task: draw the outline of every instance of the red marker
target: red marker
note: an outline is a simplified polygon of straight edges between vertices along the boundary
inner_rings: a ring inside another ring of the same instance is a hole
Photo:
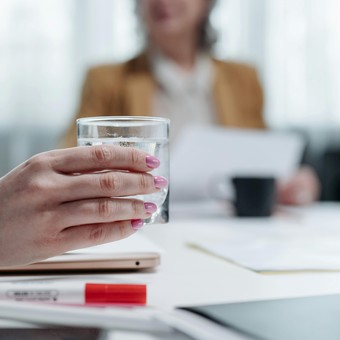
[[[146,305],[146,285],[136,284],[114,284],[86,283],[85,286],[85,303],[96,303],[105,304],[109,303],[116,304],[123,304]]]
[[[126,284],[104,283],[89,283],[78,281],[67,280],[63,281],[21,281],[0,283],[0,300],[6,300],[44,302],[60,303],[67,304],[95,304],[99,305],[113,304],[146,305],[146,285],[142,284]]]

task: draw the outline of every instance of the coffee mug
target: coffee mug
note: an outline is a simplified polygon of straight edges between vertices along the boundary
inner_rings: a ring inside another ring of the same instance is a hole
[[[237,216],[242,217],[267,217],[272,215],[275,206],[277,193],[276,192],[276,181],[274,177],[256,177],[236,176],[231,179],[234,189],[235,194],[234,203]]]
[[[230,202],[235,208],[235,214],[240,217],[267,217],[272,215],[275,207],[277,196],[277,190],[276,179],[270,176],[252,175],[242,175],[225,178],[225,176],[216,179],[211,185],[210,192],[212,193],[212,197],[218,199]],[[234,193],[233,198],[227,188],[232,184],[232,190]]]

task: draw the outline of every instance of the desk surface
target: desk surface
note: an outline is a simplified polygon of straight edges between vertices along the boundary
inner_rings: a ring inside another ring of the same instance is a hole
[[[145,227],[142,233],[164,249],[161,266],[153,273],[119,274],[119,277],[135,277],[148,283],[148,305],[164,308],[170,308],[181,306],[277,298],[340,293],[340,272],[309,272],[266,274],[259,274],[224,260],[192,248],[188,244],[194,241],[204,240],[213,234],[223,236],[225,232],[225,224],[230,223],[232,218],[228,216],[229,212],[220,208],[205,206],[207,207],[184,207],[175,209],[171,223],[164,225],[153,225]],[[340,221],[340,204],[319,204],[312,207],[292,210],[286,213],[279,213],[274,219],[287,218],[307,218],[320,219],[320,223],[325,223],[327,219]],[[263,223],[270,223],[270,220],[263,220]]]
[[[128,280],[135,279],[148,283],[148,305],[165,309],[171,309],[178,306],[183,306],[280,298],[340,293],[340,272],[319,272],[264,274],[259,274],[217,257],[192,248],[187,244],[197,241],[203,240],[213,235],[217,237],[225,235],[227,223],[235,223],[235,218],[231,217],[230,212],[226,207],[214,205],[205,204],[200,206],[179,206],[173,208],[171,223],[164,225],[153,225],[147,226],[140,232],[164,249],[161,266],[153,272],[146,272],[111,274],[104,274],[108,278],[124,278]],[[273,219],[312,219],[324,224],[328,220],[337,223],[340,219],[340,204],[318,204],[311,207],[279,212]],[[272,219],[264,219],[262,223],[271,223]]]

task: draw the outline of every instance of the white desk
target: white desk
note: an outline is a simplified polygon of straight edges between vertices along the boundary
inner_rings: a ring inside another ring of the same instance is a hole
[[[187,243],[196,240],[201,240],[213,233],[217,235],[224,235],[224,223],[228,223],[228,217],[216,214],[216,218],[212,219],[210,214],[203,215],[202,209],[197,219],[191,219],[179,218],[175,215],[172,222],[166,225],[147,226],[143,233],[166,250],[162,257],[162,264],[156,273],[135,275],[144,275],[149,283],[149,304],[165,308],[179,306],[218,303],[224,302],[254,300],[336,293],[340,293],[340,272],[326,272],[259,274],[243,268],[213,256],[188,247]],[[323,205],[321,209],[334,212],[339,211],[339,226],[340,224],[340,205]],[[308,214],[307,209],[303,213]]]
[[[181,306],[229,302],[303,296],[336,293],[340,293],[340,272],[322,272],[263,274],[256,273],[195,249],[190,248],[187,244],[195,240],[202,240],[214,234],[223,236],[225,232],[224,227],[230,220],[228,213],[212,207],[205,209],[191,210],[197,217],[190,217],[186,214],[190,209],[175,209],[172,220],[168,225],[154,225],[148,226],[141,232],[164,249],[161,266],[153,273],[118,274],[119,277],[135,277],[148,283],[148,305],[164,308],[170,308]],[[293,214],[275,218],[294,218],[304,216],[308,218],[319,218],[321,223],[327,223],[323,216],[330,216],[333,221],[338,217],[340,228],[340,204],[323,204],[318,206],[298,210],[299,215]],[[264,223],[271,223],[265,220]]]
[[[172,221],[166,225],[156,225],[146,226],[141,232],[164,249],[161,266],[153,272],[146,272],[111,274],[105,274],[106,278],[117,277],[143,281],[148,284],[148,305],[164,309],[172,309],[178,306],[183,306],[255,300],[340,293],[340,272],[332,272],[261,274],[256,273],[224,260],[189,247],[188,243],[201,240],[214,235],[214,237],[223,236],[225,232],[225,224],[236,221],[231,217],[228,211],[216,206],[205,205],[200,207],[176,207],[172,213]],[[280,213],[276,218],[308,218],[319,219],[321,224],[327,222],[327,215],[333,222],[338,220],[340,225],[340,204],[324,204],[304,209],[300,209],[288,214]],[[262,223],[271,223],[267,219]]]

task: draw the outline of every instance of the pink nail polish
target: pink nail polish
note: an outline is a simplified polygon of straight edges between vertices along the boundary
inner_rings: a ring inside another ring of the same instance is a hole
[[[139,219],[135,219],[137,220],[131,220],[131,225],[134,230],[138,230],[143,227],[144,223],[143,220]]]
[[[149,155],[147,156],[146,157],[146,163],[149,168],[154,169],[159,167],[160,163],[159,159],[153,156]]]
[[[154,176],[154,179],[155,187],[158,189],[166,188],[168,186],[168,182],[167,179],[161,176]]]
[[[144,204],[146,212],[151,214],[157,211],[157,207],[156,204],[149,202],[145,202]]]

